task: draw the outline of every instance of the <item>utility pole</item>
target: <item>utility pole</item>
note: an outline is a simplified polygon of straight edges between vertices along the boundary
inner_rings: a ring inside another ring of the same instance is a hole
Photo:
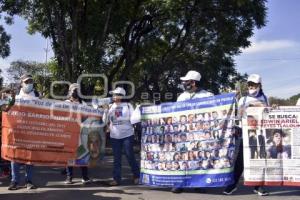
[[[48,52],[50,51],[49,48],[49,41],[47,37],[46,40],[46,48],[44,48],[45,54],[45,68],[43,70],[43,81],[44,83],[42,87],[42,96],[45,96],[46,88],[46,72],[47,68],[46,70],[48,59]]]

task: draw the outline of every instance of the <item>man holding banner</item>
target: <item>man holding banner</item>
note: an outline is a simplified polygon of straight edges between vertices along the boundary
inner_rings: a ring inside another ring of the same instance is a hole
[[[251,74],[248,78],[247,82],[248,90],[248,95],[241,98],[238,103],[238,117],[244,118],[247,117],[246,113],[246,109],[249,107],[260,107],[267,106],[269,105],[268,100],[264,93],[263,93],[261,81],[261,77],[257,74]],[[223,193],[227,195],[229,195],[233,193],[233,192],[237,190],[237,185],[242,174],[244,170],[243,146],[243,139],[241,136],[239,139],[238,154],[235,163],[234,170],[234,174],[235,182],[231,185],[227,186]],[[255,186],[253,192],[256,193],[261,196],[266,196],[270,194],[262,188],[264,187],[259,186]],[[250,120],[248,117],[248,125],[253,126],[254,123],[254,125],[253,129],[256,129],[257,124],[257,120],[253,121],[253,117],[252,115]]]
[[[21,89],[19,93],[16,97],[16,99],[22,99],[27,100],[34,99],[38,99],[38,93],[34,91],[34,87],[33,86],[34,82],[32,76],[29,74],[25,74],[20,78],[21,80]],[[20,165],[22,164],[12,161],[11,164],[11,172],[12,176],[11,183],[8,188],[8,190],[16,190],[18,189],[18,185],[20,181]],[[35,189],[37,188],[32,182],[33,167],[34,166],[25,164],[25,174],[26,188],[29,189]]]
[[[147,185],[165,187],[172,187],[172,192],[179,193],[183,191],[183,188],[200,188],[199,192],[204,192],[203,188],[210,187],[223,187],[233,183],[233,164],[235,148],[233,133],[233,123],[235,119],[234,113],[235,93],[224,94],[215,96],[211,93],[204,90],[199,90],[199,83],[201,76],[198,72],[190,71],[186,76],[181,78],[185,87],[185,92],[178,97],[178,102],[170,103],[163,103],[159,105],[147,105],[140,108],[142,132],[141,161],[141,182]],[[172,126],[174,130],[166,131],[161,131],[161,129],[168,130],[168,126]]]
[[[180,78],[184,87],[184,92],[177,98],[177,102],[193,99],[206,97],[213,96],[213,94],[212,93],[202,89],[202,90],[198,87],[200,86],[199,83],[201,78],[201,74],[199,72],[191,70],[192,71],[188,71],[188,72],[185,76]],[[174,187],[171,191],[174,193],[181,193],[183,190],[183,188]]]

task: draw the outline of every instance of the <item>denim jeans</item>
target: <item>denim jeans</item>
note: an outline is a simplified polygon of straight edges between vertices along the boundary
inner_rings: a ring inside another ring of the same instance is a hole
[[[132,174],[133,172],[134,177],[138,178],[140,174],[140,170],[136,160],[135,157],[133,148],[134,142],[134,137],[133,135],[122,139],[117,139],[111,138],[111,142],[113,151],[114,160],[113,179],[118,182],[120,183],[121,181],[121,174],[122,154],[122,150],[124,146],[125,155],[131,168]]]
[[[20,181],[20,168],[21,164],[16,162],[11,162],[12,179],[10,180],[13,182],[19,183]],[[25,165],[25,180],[26,182],[31,181],[32,181],[33,166],[31,165]]]
[[[84,179],[88,179],[88,168],[86,167],[80,167],[82,172],[82,178]],[[73,167],[70,167],[70,166],[66,168],[67,176],[72,177],[73,177]]]

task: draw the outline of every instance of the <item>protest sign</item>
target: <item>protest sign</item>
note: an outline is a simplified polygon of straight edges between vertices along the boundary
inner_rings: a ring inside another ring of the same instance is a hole
[[[64,166],[69,165],[89,165],[93,160],[100,156],[102,143],[100,135],[103,111],[96,110],[88,106],[59,101],[49,100],[43,100],[37,99],[33,100],[17,99],[14,106],[7,112],[3,112],[2,119],[2,143],[1,154],[3,159],[22,163],[38,165]]]
[[[244,167],[245,165],[244,176],[246,185],[275,185],[300,186],[300,108],[295,106],[296,107],[281,107],[277,109],[259,107],[251,107],[247,109],[247,117],[243,119],[242,124],[243,128],[244,148]]]
[[[233,136],[235,94],[232,93],[174,103],[166,103],[155,106],[141,106],[142,128],[141,174],[141,182],[145,185],[175,187],[221,187],[233,183],[233,167],[235,147]]]

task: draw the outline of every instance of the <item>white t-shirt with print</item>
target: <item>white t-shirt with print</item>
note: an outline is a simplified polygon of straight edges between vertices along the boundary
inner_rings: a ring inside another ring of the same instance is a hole
[[[39,98],[36,96],[34,91],[32,91],[29,93],[22,92],[24,91],[21,89],[18,95],[17,94],[15,98],[18,99],[24,99],[28,100],[37,99]]]
[[[265,96],[261,95],[262,96],[258,97],[245,96],[241,98],[240,99],[238,103],[238,105],[239,109],[243,108],[247,108],[253,106],[258,105],[260,104],[264,106],[268,106],[268,100]]]
[[[123,102],[118,104],[114,103],[112,105],[109,110],[107,115],[109,123],[111,124],[109,125],[110,131],[110,137],[116,139],[122,139],[130,136],[134,134],[134,130],[132,125],[131,122],[131,117],[134,110],[132,105],[129,103]]]

